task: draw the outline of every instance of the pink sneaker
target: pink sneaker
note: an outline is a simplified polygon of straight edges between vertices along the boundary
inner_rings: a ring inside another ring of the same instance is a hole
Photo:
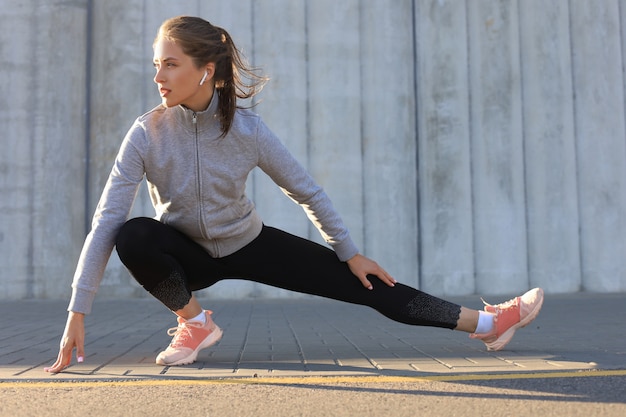
[[[490,351],[498,351],[505,347],[511,340],[516,330],[526,326],[536,318],[542,306],[544,297],[542,288],[535,288],[522,295],[503,303],[496,305],[491,305],[485,302],[485,311],[494,314],[494,327],[490,333],[480,334],[469,334],[470,338],[482,340]]]
[[[206,325],[196,321],[187,321],[178,316],[178,327],[168,329],[168,335],[173,336],[173,339],[167,349],[159,353],[156,359],[157,364],[166,366],[183,365],[192,363],[195,361],[200,350],[208,347],[218,342],[221,339],[223,331],[211,320],[212,311],[205,311],[206,317]]]

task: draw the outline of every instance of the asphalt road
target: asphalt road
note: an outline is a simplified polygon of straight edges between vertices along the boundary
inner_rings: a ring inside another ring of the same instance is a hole
[[[391,415],[395,417],[423,415],[434,416],[462,416],[485,415],[512,416],[626,416],[626,372],[622,371],[551,374],[486,375],[440,378],[364,377],[317,378],[313,377],[287,378],[253,378],[209,380],[114,381],[75,382],[13,382],[0,384],[0,415],[9,417],[36,416],[126,417],[131,416],[252,416],[256,417],[301,416],[376,416]]]

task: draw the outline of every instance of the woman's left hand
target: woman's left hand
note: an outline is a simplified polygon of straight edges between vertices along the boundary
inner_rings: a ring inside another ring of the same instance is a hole
[[[376,275],[382,282],[391,287],[392,287],[398,282],[374,261],[360,254],[358,254],[348,260],[347,263],[352,272],[361,282],[365,288],[371,290],[374,288],[369,280],[368,281],[367,275]]]

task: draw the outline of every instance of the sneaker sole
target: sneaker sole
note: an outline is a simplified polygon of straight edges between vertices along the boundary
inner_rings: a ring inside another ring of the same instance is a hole
[[[535,319],[542,307],[543,301],[544,299],[543,292],[541,292],[541,297],[533,310],[522,320],[518,323],[512,326],[508,329],[497,339],[493,342],[489,343],[485,343],[488,351],[497,351],[502,349],[510,342],[516,331],[518,329],[525,327],[529,324]]]
[[[188,356],[171,363],[168,363],[158,358],[156,362],[158,365],[169,366],[175,366],[191,364],[196,360],[200,350],[207,348],[213,345],[218,342],[222,338],[223,332],[219,326],[216,326],[214,330],[201,342],[195,350],[191,352]]]

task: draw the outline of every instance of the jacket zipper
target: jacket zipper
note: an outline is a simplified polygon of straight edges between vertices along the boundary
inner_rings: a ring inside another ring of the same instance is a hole
[[[201,193],[201,171],[200,167],[199,144],[198,134],[197,119],[197,115],[194,111],[192,114],[192,122],[194,126],[195,136],[195,142],[196,170],[197,182],[196,180],[197,187],[198,213],[198,218],[200,230],[201,235],[205,238],[209,238],[206,233],[206,228],[204,222],[202,202]]]

